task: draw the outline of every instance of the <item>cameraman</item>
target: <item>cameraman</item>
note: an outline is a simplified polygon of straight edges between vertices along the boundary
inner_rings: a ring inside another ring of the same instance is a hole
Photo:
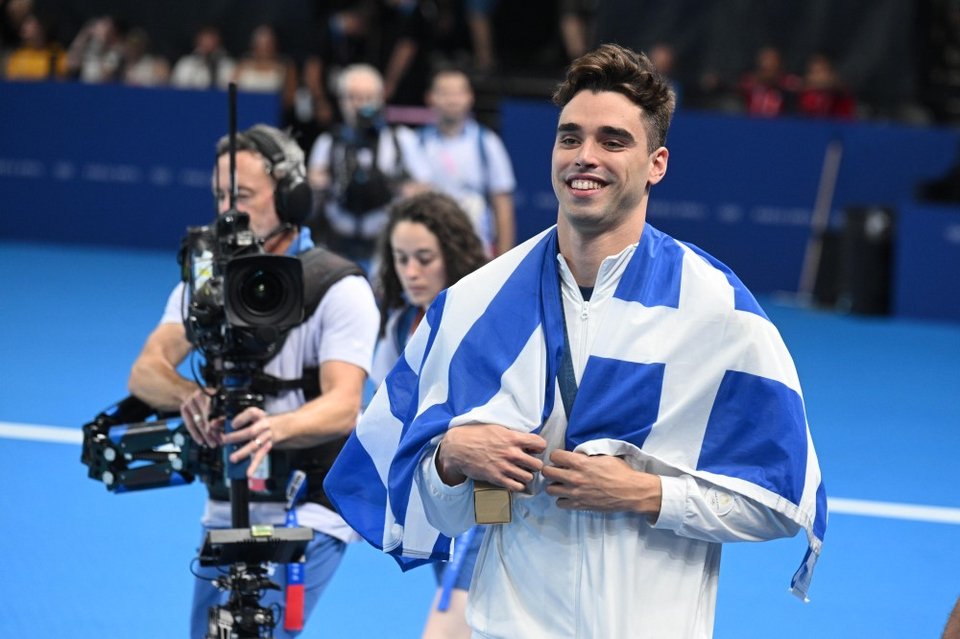
[[[354,64],[345,68],[338,77],[337,90],[343,122],[329,133],[321,134],[312,147],[308,163],[310,181],[314,189],[322,195],[320,220],[328,229],[324,238],[334,250],[369,267],[374,253],[376,241],[387,222],[387,205],[395,199],[423,190],[430,178],[429,168],[415,133],[405,126],[387,124],[383,114],[384,100],[383,78],[376,68],[365,64]]]
[[[263,374],[286,380],[303,379],[304,387],[265,395],[264,408],[248,407],[234,416],[232,433],[224,435],[224,417],[211,414],[211,391],[178,374],[177,367],[193,349],[183,325],[190,298],[182,282],[171,293],[162,318],[133,365],[129,381],[130,392],[158,410],[179,411],[194,440],[212,448],[229,442],[238,446],[230,461],[235,463],[251,457],[250,476],[269,454],[270,468],[299,468],[308,473],[307,498],[295,508],[296,522],[317,532],[306,550],[304,618],[310,612],[341,560],[347,543],[356,539],[355,534],[330,506],[322,490],[322,479],[358,418],[363,388],[377,335],[379,316],[371,290],[362,273],[343,277],[330,286],[313,313],[290,331],[278,353],[263,366]],[[314,247],[308,229],[300,225],[309,213],[309,188],[306,182],[303,152],[293,139],[273,127],[258,125],[236,135],[236,208],[250,217],[250,229],[262,243],[264,252],[280,255],[302,255]],[[210,583],[220,572],[220,568],[199,568],[195,582],[190,637],[197,639],[207,635],[208,608],[224,603],[226,596]],[[283,525],[286,518],[282,494],[263,494],[251,481],[249,522]],[[209,497],[202,519],[203,530],[231,527],[231,508],[225,482],[208,482]],[[214,178],[214,190],[220,214],[229,209],[230,167],[227,138],[217,144],[218,163]],[[268,590],[259,605],[283,609],[283,591]],[[283,568],[270,578],[286,588]],[[296,636],[283,630],[278,616],[277,638]],[[277,477],[282,492],[287,477]],[[328,254],[333,263],[348,263]]]

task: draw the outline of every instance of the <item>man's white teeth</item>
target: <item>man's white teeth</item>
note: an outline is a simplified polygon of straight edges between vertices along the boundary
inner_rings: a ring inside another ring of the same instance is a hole
[[[602,188],[603,185],[600,183],[592,180],[582,179],[575,179],[571,181],[571,188],[578,190],[590,190]]]

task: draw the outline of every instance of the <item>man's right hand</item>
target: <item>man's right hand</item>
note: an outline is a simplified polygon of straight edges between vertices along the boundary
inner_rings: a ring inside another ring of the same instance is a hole
[[[211,399],[204,389],[200,388],[191,393],[186,400],[180,404],[180,414],[192,438],[199,444],[211,447],[218,447],[222,442],[222,435],[223,419],[209,420],[209,414]]]
[[[544,462],[538,457],[546,450],[546,441],[539,435],[514,431],[503,426],[492,424],[472,424],[449,429],[441,441],[437,457],[437,467],[440,478],[446,485],[457,485],[469,478],[488,482],[515,491],[522,491],[532,480],[535,473],[541,470]]]

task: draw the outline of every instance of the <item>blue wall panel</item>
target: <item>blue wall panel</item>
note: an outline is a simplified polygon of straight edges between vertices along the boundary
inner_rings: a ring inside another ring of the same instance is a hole
[[[228,130],[228,93],[219,91],[179,91],[171,89],[140,89],[111,85],[86,85],[78,83],[0,83],[0,211],[3,217],[0,238],[166,248],[177,247],[187,225],[207,223],[215,212],[210,191],[215,141]],[[242,128],[260,121],[276,123],[279,113],[279,100],[273,96],[243,93],[238,97],[238,126]]]
[[[896,315],[928,319],[960,321],[960,207],[911,204],[902,205],[898,216],[894,263],[893,311]]]
[[[675,117],[667,143],[671,155],[666,178],[652,190],[648,218],[651,223],[678,238],[698,245],[729,265],[754,292],[796,291],[827,147],[834,140],[843,146],[830,217],[834,226],[842,222],[842,211],[849,206],[882,204],[894,207],[912,197],[917,183],[942,175],[955,160],[959,134],[949,130],[891,125],[788,119],[764,120],[697,112],[681,112]],[[550,157],[559,110],[545,103],[507,101],[502,108],[502,131],[518,175],[518,237],[526,238],[556,220],[556,203],[550,184]]]
[[[956,312],[925,308],[926,292],[910,283],[929,274],[917,249],[933,241],[944,261],[955,259],[955,246],[940,240],[918,238],[954,237],[953,231],[928,226],[941,221],[912,204],[917,183],[942,176],[955,161],[960,135],[957,131],[886,124],[832,122],[789,119],[761,120],[699,112],[678,113],[668,140],[670,158],[667,178],[652,190],[649,221],[677,238],[696,244],[728,264],[754,292],[796,291],[826,150],[831,141],[843,145],[832,208],[831,223],[839,225],[846,206],[875,205],[903,208],[897,241],[902,247],[896,266],[896,313],[960,318]],[[0,83],[0,239],[82,243],[170,249],[177,246],[187,226],[209,222],[213,213],[210,185],[214,141],[227,130],[228,108],[226,92],[198,92],[60,83]],[[546,102],[510,100],[502,104],[501,131],[517,173],[517,237],[528,238],[556,221],[556,202],[550,182],[550,157],[559,110]],[[278,97],[240,93],[238,122],[241,129],[259,121],[277,123],[279,112]]]

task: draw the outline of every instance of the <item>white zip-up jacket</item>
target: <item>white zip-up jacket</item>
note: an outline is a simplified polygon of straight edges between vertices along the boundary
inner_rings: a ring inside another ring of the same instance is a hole
[[[702,639],[712,637],[722,542],[759,541],[795,535],[799,527],[785,517],[749,499],[651,462],[644,470],[662,476],[662,508],[655,522],[640,514],[561,510],[545,491],[545,481],[538,474],[526,493],[514,494],[511,523],[488,526],[470,589],[467,617],[476,638]],[[586,302],[563,258],[558,255],[564,311],[575,373],[578,383],[603,315],[636,245],[603,261],[590,300]],[[437,473],[433,449],[423,456],[416,478],[424,497],[424,507],[430,523],[453,538],[474,524],[472,480],[451,487],[444,484]],[[557,401],[541,433],[548,443],[543,459],[563,444],[567,421],[561,401]]]

